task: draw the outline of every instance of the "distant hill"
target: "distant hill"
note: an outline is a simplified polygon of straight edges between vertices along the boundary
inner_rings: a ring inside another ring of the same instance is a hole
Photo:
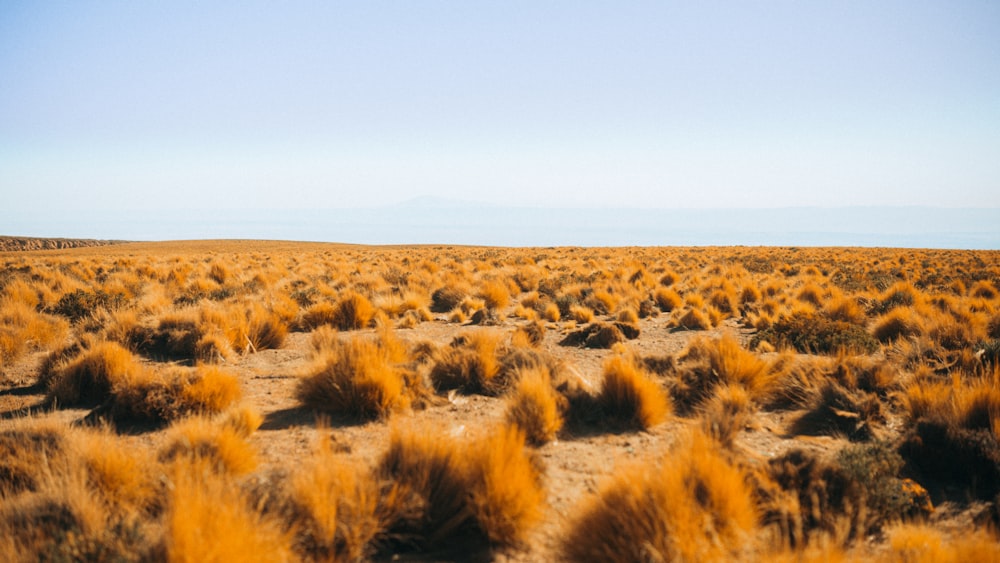
[[[214,209],[65,212],[0,213],[0,229],[27,237],[66,237],[30,239],[30,243],[14,243],[12,249],[67,248],[76,245],[110,244],[114,241],[77,241],[86,237],[142,241],[225,239],[336,242],[362,244],[441,244],[507,246],[837,246],[984,249],[1000,250],[1000,208],[934,208],[921,206],[678,209],[632,208],[506,206],[427,197],[420,197],[404,202],[364,208],[256,209]]]
[[[118,244],[125,241],[96,240],[88,239],[39,238],[27,237],[6,237],[0,236],[0,252],[45,250],[103,246]]]

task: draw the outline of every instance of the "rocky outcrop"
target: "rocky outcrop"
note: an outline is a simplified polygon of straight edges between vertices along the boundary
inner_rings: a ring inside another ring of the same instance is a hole
[[[79,239],[45,238],[17,237],[0,237],[0,252],[25,251],[65,249],[87,247],[103,246],[122,243],[123,241]]]

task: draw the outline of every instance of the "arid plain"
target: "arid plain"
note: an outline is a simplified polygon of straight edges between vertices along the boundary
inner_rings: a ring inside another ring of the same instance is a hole
[[[124,243],[78,248],[31,242],[0,254],[0,557],[12,561],[347,561],[366,560],[553,561],[783,560],[1000,561],[1000,252],[861,248],[501,248],[446,246],[382,247],[263,241]]]

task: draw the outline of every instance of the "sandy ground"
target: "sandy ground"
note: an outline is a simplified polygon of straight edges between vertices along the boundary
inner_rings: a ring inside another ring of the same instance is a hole
[[[398,413],[386,421],[355,425],[317,424],[316,413],[299,408],[293,394],[298,379],[308,366],[309,333],[291,333],[282,349],[263,351],[238,357],[226,365],[240,375],[245,403],[261,414],[265,421],[252,439],[259,452],[261,463],[256,478],[291,469],[296,460],[308,455],[316,439],[331,439],[338,450],[364,464],[374,465],[387,445],[392,426],[427,422],[456,437],[479,435],[501,423],[504,416],[504,399],[470,395],[442,397],[439,404],[422,410]],[[537,450],[546,467],[547,506],[543,523],[532,532],[527,547],[497,556],[501,561],[551,561],[566,518],[586,495],[597,491],[601,482],[623,466],[662,459],[682,429],[694,422],[690,419],[675,418],[646,432],[609,433],[581,436],[568,435]],[[807,438],[786,436],[784,429],[787,421],[796,413],[759,412],[735,442],[751,459],[766,459],[796,447],[832,450],[846,443],[832,438]],[[662,355],[680,352],[689,340],[698,334],[718,335],[726,331],[745,341],[751,334],[733,321],[707,332],[673,331],[666,326],[667,317],[662,316],[640,320],[641,336],[628,344],[644,355]],[[560,346],[565,331],[562,323],[549,323],[543,348],[564,361],[592,386],[599,387],[602,363],[612,352]],[[43,399],[42,390],[31,386],[40,354],[22,361],[10,375],[16,385],[0,392],[0,418],[16,419]],[[397,331],[398,336],[409,341],[430,340],[442,346],[463,332],[479,330],[511,330],[523,321],[511,318],[498,327],[485,328],[445,322],[439,319]],[[164,438],[163,430],[127,433],[123,437],[139,447],[156,448]],[[68,409],[32,414],[78,424],[88,411]],[[428,559],[466,559],[470,554],[438,554]]]

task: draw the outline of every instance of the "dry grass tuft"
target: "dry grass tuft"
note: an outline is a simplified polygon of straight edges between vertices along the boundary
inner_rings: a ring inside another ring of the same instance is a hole
[[[555,439],[563,424],[563,420],[559,410],[557,395],[552,385],[551,376],[547,368],[534,368],[521,371],[513,394],[508,398],[506,419],[508,423],[521,429],[529,443],[536,446],[541,446]]]
[[[238,488],[219,476],[203,463],[193,462],[181,465],[172,472],[164,524],[164,535],[162,543],[162,554],[167,561],[179,563],[245,561],[288,562],[294,560],[289,533],[282,530],[279,524],[268,519],[250,507]]]
[[[503,547],[522,545],[528,531],[541,519],[545,493],[543,488],[541,463],[525,447],[525,435],[518,427],[506,426],[470,448],[469,480],[471,487],[469,494],[469,503],[476,522],[490,544]]]
[[[158,457],[161,462],[179,466],[178,472],[195,467],[201,470],[209,469],[222,475],[241,475],[254,470],[257,465],[257,457],[247,438],[231,425],[217,422],[205,417],[192,417],[171,425],[167,432],[167,442],[161,449]]]
[[[474,393],[494,396],[503,392],[511,383],[510,378],[502,376],[499,356],[503,354],[502,336],[499,332],[483,330],[466,333],[454,339],[449,346],[441,351],[438,359],[430,373],[430,379],[436,391],[445,391],[456,389],[464,393]]]
[[[604,364],[602,389],[596,400],[606,417],[617,423],[643,430],[648,429],[663,422],[671,412],[672,408],[668,397],[660,386],[631,355],[619,353],[608,359]]]
[[[390,348],[368,338],[354,338],[347,341],[331,341],[328,347],[318,353],[317,366],[309,375],[300,379],[296,392],[297,399],[307,407],[332,414],[357,420],[370,420],[388,417],[392,412],[408,407],[411,399],[407,395],[403,369],[394,361],[395,348]]]
[[[113,389],[132,378],[141,377],[142,368],[127,349],[113,342],[99,342],[84,350],[76,357],[54,371],[49,381],[48,398],[62,405],[93,405],[109,400]]]
[[[606,561],[610,562],[738,559],[751,553],[752,539],[758,520],[753,494],[742,471],[728,462],[712,439],[697,433],[685,438],[666,460],[656,467],[634,466],[622,472],[574,511],[565,534],[560,543],[560,557],[565,561]]]
[[[378,509],[378,484],[372,475],[350,464],[331,451],[329,440],[320,440],[312,456],[296,469],[287,482],[287,500],[281,512],[286,526],[295,533],[295,550],[306,559],[334,561],[361,561],[371,554],[375,538],[382,530]]]
[[[466,465],[467,461],[458,443],[447,436],[426,428],[405,432],[398,429],[393,430],[388,449],[379,462],[376,474],[383,483],[380,512],[385,515],[388,540],[398,546],[425,549],[439,546],[444,542],[468,532],[473,517],[467,502],[467,495],[471,485]]]
[[[0,498],[26,491],[37,491],[44,475],[59,468],[65,462],[68,446],[64,428],[54,424],[30,421],[0,432]]]

